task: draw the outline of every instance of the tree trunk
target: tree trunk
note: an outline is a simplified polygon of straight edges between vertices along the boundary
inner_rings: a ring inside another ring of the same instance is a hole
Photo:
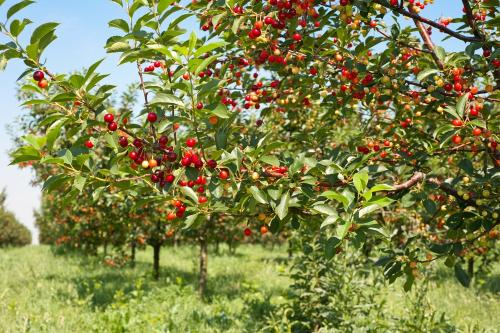
[[[136,245],[135,240],[133,243],[132,241],[131,248],[131,267],[135,267],[136,250]]]
[[[468,261],[468,271],[467,269],[469,277],[472,279],[474,274],[474,260],[473,258],[469,258]]]
[[[288,243],[288,258],[291,259],[292,259],[293,255],[292,247],[292,243],[290,240]]]
[[[153,276],[155,280],[158,280],[159,279],[160,271],[160,256],[161,244],[157,243],[153,245],[154,256],[153,261]]]
[[[198,292],[200,297],[203,297],[205,295],[207,280],[207,275],[208,253],[208,244],[207,239],[205,235],[200,236],[200,246],[199,279],[199,285]]]

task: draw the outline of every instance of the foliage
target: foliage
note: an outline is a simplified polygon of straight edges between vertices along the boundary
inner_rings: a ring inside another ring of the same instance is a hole
[[[25,246],[31,244],[32,238],[29,229],[19,222],[13,214],[5,208],[6,193],[4,188],[0,194],[0,247],[19,246]]]
[[[463,16],[452,19],[442,18],[437,22],[418,14],[426,4],[403,1],[339,0],[339,4],[314,1],[198,1],[184,4],[166,0],[112,0],[126,13],[108,24],[117,33],[107,41],[106,51],[120,55],[119,64],[135,62],[143,104],[138,112],[110,108],[113,86],[103,83],[107,75],[97,72],[102,60],[89,65],[84,73],[57,74],[42,63],[43,52],[56,38],[57,23],[44,23],[33,30],[27,46],[20,42],[31,20],[13,18],[33,2],[25,0],[7,9],[7,20],[0,28],[6,39],[0,46],[0,68],[15,58],[23,61],[28,69],[20,76],[34,75],[22,90],[35,93],[23,106],[43,105],[48,111],[37,115],[34,130],[22,136],[23,145],[12,153],[12,163],[40,164],[54,169],[52,173],[41,173],[44,191],[61,193],[66,201],[76,200],[85,190],[93,193],[97,201],[102,193],[116,193],[133,201],[133,209],[161,209],[171,229],[194,229],[207,224],[214,215],[240,216],[251,221],[263,214],[271,232],[320,222],[328,237],[323,238],[327,259],[338,249],[362,248],[368,242],[379,242],[386,247],[379,263],[389,281],[405,276],[405,289],[410,290],[421,266],[437,259],[445,261],[465,287],[471,280],[460,261],[463,256],[481,254],[496,246],[499,233],[498,172],[498,85],[497,0],[475,2],[463,1]],[[430,28],[464,42],[457,51],[448,51],[432,42]],[[190,18],[196,19],[203,32],[189,34],[181,27]],[[400,23],[410,17],[415,27]]]

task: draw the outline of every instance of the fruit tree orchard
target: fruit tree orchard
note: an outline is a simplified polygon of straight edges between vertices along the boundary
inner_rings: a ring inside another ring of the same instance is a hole
[[[461,18],[425,18],[418,13],[433,1],[396,0],[284,1],[199,1],[176,3],[171,0],[111,0],[123,9],[124,16],[108,23],[116,33],[105,45],[107,52],[120,54],[119,64],[135,63],[143,107],[139,116],[130,112],[108,112],[107,103],[115,86],[101,83],[107,75],[97,72],[101,60],[90,65],[84,74],[62,74],[44,65],[43,51],[56,39],[57,22],[44,23],[33,30],[26,46],[18,38],[32,21],[15,17],[33,1],[26,0],[4,9],[8,19],[0,24],[0,30],[5,39],[0,46],[0,67],[15,59],[22,59],[32,80],[22,88],[35,94],[23,106],[45,105],[47,111],[37,118],[37,128],[22,136],[25,144],[13,153],[13,163],[27,162],[54,167],[57,171],[45,179],[44,191],[62,190],[67,200],[78,200],[79,193],[91,190],[96,201],[103,193],[118,191],[133,199],[135,207],[157,205],[165,212],[161,218],[174,229],[199,228],[214,216],[226,215],[277,232],[284,227],[312,226],[312,221],[320,221],[327,258],[351,245],[361,247],[368,239],[380,239],[387,255],[378,262],[385,266],[385,276],[391,280],[405,274],[409,288],[421,264],[443,258],[464,285],[470,280],[461,264],[461,258],[483,253],[494,247],[498,234],[498,127],[500,72],[500,52],[498,46],[498,0],[454,1],[453,6],[464,7]],[[461,51],[447,52],[431,34],[438,30],[447,37],[463,42]],[[188,18],[196,18],[201,31],[189,33],[179,25]],[[252,227],[243,231],[251,235]]]

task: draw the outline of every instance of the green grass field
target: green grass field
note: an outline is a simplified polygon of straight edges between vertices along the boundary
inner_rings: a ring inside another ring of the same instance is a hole
[[[286,253],[284,249],[275,248],[272,252],[259,246],[241,246],[235,255],[224,254],[209,256],[209,270],[208,299],[202,302],[196,295],[197,249],[193,247],[167,248],[162,249],[162,272],[160,281],[154,282],[151,278],[151,251],[139,252],[137,266],[133,268],[116,269],[104,266],[99,260],[74,257],[53,256],[48,246],[35,246],[17,249],[0,250],[0,332],[229,332],[257,332],[265,323],[265,314],[272,310],[272,304],[283,303],[289,281],[282,273],[287,270]],[[433,282],[428,296],[433,307],[446,312],[449,318],[464,332],[476,332],[484,329],[488,332],[496,332],[497,316],[500,312],[498,285],[494,283],[484,290],[464,289],[447,274]],[[405,294],[398,283],[386,288],[387,310],[404,316]]]

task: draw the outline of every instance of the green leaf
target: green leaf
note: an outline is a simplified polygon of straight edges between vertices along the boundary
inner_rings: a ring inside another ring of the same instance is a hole
[[[46,146],[47,144],[47,149],[51,150],[56,140],[59,136],[61,129],[64,124],[66,120],[67,119],[60,119],[53,123],[47,130],[46,135],[47,139]]]
[[[197,39],[196,33],[193,30],[190,35],[189,42],[189,54],[191,54],[194,49],[196,45]]]
[[[181,99],[173,95],[164,93],[158,93],[153,99],[150,103],[150,105],[174,105],[178,106],[182,108],[185,106]]]
[[[184,186],[180,187],[181,192],[187,197],[188,197],[193,200],[197,205],[198,201],[198,197],[195,191],[191,188],[187,186]]]
[[[212,112],[213,114],[220,118],[226,119],[230,117],[230,115],[225,105],[221,103],[220,102],[214,110],[212,110]]]
[[[331,206],[323,204],[319,204],[312,207],[313,210],[321,214],[332,216],[338,216],[337,211]]]
[[[328,259],[332,259],[336,252],[336,250],[341,243],[341,239],[337,238],[338,237],[333,236],[326,241],[325,246],[325,257]]]
[[[337,214],[328,216],[327,217],[322,223],[320,227],[321,230],[327,226],[334,224],[339,218],[340,217]]]
[[[186,218],[185,223],[183,229],[187,229],[192,227],[196,227],[201,220],[201,215],[198,213],[190,215]]]
[[[417,75],[417,80],[420,81],[422,81],[429,76],[441,72],[437,69],[426,69],[422,71]]]
[[[251,186],[249,189],[250,192],[256,201],[262,204],[267,204],[267,201],[264,193],[259,189],[255,186]]]
[[[38,42],[44,37],[48,34],[54,31],[55,29],[59,24],[60,23],[53,22],[49,22],[41,25],[34,30],[31,36],[30,43],[30,44],[34,44]]]
[[[276,208],[275,211],[279,219],[282,220],[286,217],[288,213],[289,204],[290,198],[288,190],[281,198],[281,200],[279,204]]]
[[[87,179],[84,177],[80,175],[78,175],[77,177],[76,175],[73,185],[74,187],[79,190],[80,194],[82,192],[85,185]]]
[[[117,28],[127,33],[129,32],[129,26],[127,22],[125,20],[121,19],[117,19],[110,21],[108,24],[109,27],[112,27]]]
[[[171,4],[175,2],[175,0],[160,0],[158,3],[157,10],[159,15],[161,15]]]
[[[373,201],[372,201],[365,203],[365,207],[358,210],[356,215],[360,218],[375,211],[379,209],[387,206],[393,203],[395,201],[394,200],[387,197],[386,197]]]
[[[366,172],[357,172],[353,177],[353,179],[354,185],[359,194],[363,193],[367,186],[368,182],[368,173]]]
[[[48,178],[44,183],[42,187],[42,191],[47,191],[49,192],[62,186],[70,177],[64,174],[56,174],[58,175],[53,175]]]
[[[347,198],[343,195],[337,192],[333,191],[326,191],[324,192],[320,195],[327,198],[330,200],[335,200],[343,204],[344,208],[347,208],[349,205],[349,199]]]
[[[21,162],[34,161],[38,160],[41,158],[41,154],[38,150],[31,146],[23,146],[15,151],[12,155],[13,159],[14,158],[10,165],[16,164]]]
[[[228,43],[224,42],[220,41],[221,42],[216,42],[204,45],[197,49],[194,54],[194,57],[199,57],[204,54],[209,52],[215,49],[226,45]]]
[[[7,12],[7,19],[8,19],[21,10],[26,7],[34,3],[34,1],[30,0],[24,0],[10,7],[8,11]]]
[[[454,267],[455,276],[460,283],[465,287],[469,287],[470,285],[471,279],[459,263],[456,263]]]
[[[466,103],[468,99],[469,95],[469,93],[464,93],[459,99],[456,106],[456,111],[458,115],[462,118],[464,117]]]
[[[280,165],[280,161],[279,160],[276,156],[270,155],[265,155],[267,156],[262,156],[259,160],[265,163],[269,164],[273,166],[278,166]]]
[[[113,149],[114,152],[118,152],[119,148],[116,140],[115,139],[114,135],[110,133],[106,133],[104,137],[106,141],[108,146]]]
[[[444,48],[440,46],[435,46],[435,50],[436,56],[437,56],[439,60],[444,61],[444,60],[446,56],[446,52]]]
[[[10,33],[15,37],[17,37],[24,29],[27,25],[33,23],[31,20],[25,18],[21,21],[16,19],[17,20],[12,21],[11,25],[10,26]]]
[[[467,159],[462,159],[458,164],[459,167],[463,170],[469,175],[472,175],[474,172],[474,168],[471,160]]]

